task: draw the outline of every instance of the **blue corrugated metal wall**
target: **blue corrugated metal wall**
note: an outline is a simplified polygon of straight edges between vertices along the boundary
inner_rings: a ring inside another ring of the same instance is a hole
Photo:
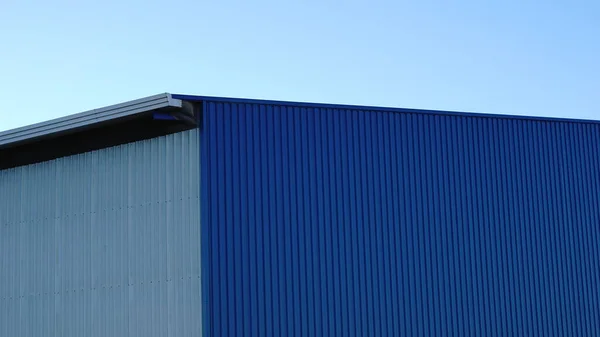
[[[592,336],[600,332],[599,271],[600,124],[440,114],[417,114],[351,109],[205,100],[202,137],[203,237],[205,332],[209,336]]]

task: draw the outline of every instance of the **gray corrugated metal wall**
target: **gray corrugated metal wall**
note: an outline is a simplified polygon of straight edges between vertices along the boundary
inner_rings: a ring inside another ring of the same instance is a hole
[[[199,146],[197,129],[180,133],[0,172],[0,336],[178,336],[199,335],[201,330],[199,175]]]

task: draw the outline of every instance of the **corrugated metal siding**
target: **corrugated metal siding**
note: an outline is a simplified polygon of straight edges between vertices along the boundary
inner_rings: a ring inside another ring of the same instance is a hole
[[[205,310],[205,332],[212,336],[593,336],[600,331],[599,273],[600,160],[598,124],[350,110],[302,106],[205,101],[202,137],[203,183],[203,247]]]
[[[185,132],[32,165],[0,171],[0,336],[199,336],[201,329],[199,190],[199,155],[198,130]]]

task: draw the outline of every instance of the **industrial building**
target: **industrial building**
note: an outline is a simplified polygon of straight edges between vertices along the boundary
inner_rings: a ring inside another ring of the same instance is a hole
[[[0,133],[0,336],[88,337],[115,336],[596,336],[600,330],[600,122],[596,121],[257,100],[162,94]]]

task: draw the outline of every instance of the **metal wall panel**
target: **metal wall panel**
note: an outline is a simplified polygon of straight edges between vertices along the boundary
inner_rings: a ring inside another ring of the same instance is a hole
[[[600,248],[600,178],[599,123],[590,123],[427,113],[417,114],[304,105],[205,100],[202,137],[202,223],[205,308],[204,322],[207,336],[594,336],[600,331]]]
[[[27,166],[0,171],[0,336],[91,336],[197,336],[201,335],[199,168],[199,141],[198,129]]]

